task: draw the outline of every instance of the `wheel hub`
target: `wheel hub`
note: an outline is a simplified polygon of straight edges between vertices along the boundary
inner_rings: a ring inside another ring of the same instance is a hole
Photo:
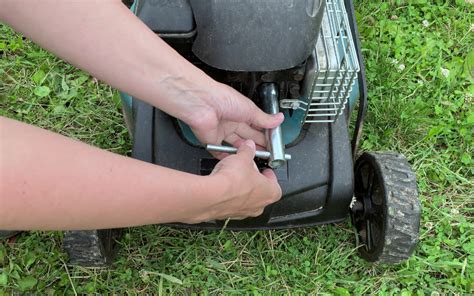
[[[374,172],[374,170],[370,165],[366,164],[356,172],[355,180],[356,189],[355,194],[356,200],[352,209],[352,219],[358,234],[359,240],[365,246],[366,252],[370,253],[374,252],[379,243],[381,236],[381,231],[383,228],[383,212],[382,205],[383,197],[378,196],[381,192],[378,190],[379,184]]]

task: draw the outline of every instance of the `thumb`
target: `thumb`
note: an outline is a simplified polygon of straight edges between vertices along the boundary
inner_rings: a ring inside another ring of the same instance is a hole
[[[277,114],[273,115],[266,113],[259,108],[254,105],[255,110],[254,110],[253,114],[255,115],[251,117],[249,123],[253,126],[268,129],[274,128],[278,126],[282,123],[284,119],[284,115],[281,112]]]
[[[279,184],[276,176],[272,169],[266,169],[261,173],[270,181],[269,183],[273,189],[275,201],[276,201],[281,198],[282,192],[282,190]]]
[[[243,144],[239,146],[237,153],[237,155],[246,159],[251,160],[255,157],[256,147],[255,143],[251,140],[245,140]]]
[[[280,113],[273,115],[266,113],[256,106],[254,102],[247,98],[242,95],[235,90],[230,88],[229,97],[229,104],[224,105],[226,107],[221,109],[223,118],[231,121],[240,122],[245,122],[259,128],[264,128],[268,129],[276,127],[282,123],[284,119],[283,113]]]

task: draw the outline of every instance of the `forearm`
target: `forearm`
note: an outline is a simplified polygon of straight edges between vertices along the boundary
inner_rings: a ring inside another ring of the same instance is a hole
[[[189,91],[207,92],[215,82],[210,78],[183,58],[150,30],[122,4],[120,0],[74,0],[70,1],[56,0],[31,1],[21,0],[0,0],[0,18],[17,30],[22,32],[40,45],[73,64],[116,88],[142,99],[176,117],[183,118],[193,105],[188,96],[186,101],[183,94]]]
[[[207,204],[211,205],[218,195],[222,195],[224,188],[222,182],[214,177],[202,177],[172,170],[110,153],[44,130],[8,119],[0,117],[0,229],[86,229],[107,228],[182,221],[201,217],[195,216],[204,214]]]

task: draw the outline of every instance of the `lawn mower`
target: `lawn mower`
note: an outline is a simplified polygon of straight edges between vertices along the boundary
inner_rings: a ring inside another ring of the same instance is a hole
[[[168,226],[196,229],[263,230],[306,227],[343,221],[350,215],[360,255],[370,262],[397,263],[408,258],[414,250],[419,237],[420,207],[415,176],[404,155],[392,152],[366,152],[359,156],[357,149],[367,105],[365,73],[352,0],[150,0],[135,0],[129,7],[147,26],[190,62],[216,80],[231,86],[253,101],[267,113],[283,112],[286,118],[279,128],[267,131],[269,145],[267,151],[260,151],[255,160],[258,168],[271,167],[275,171],[283,193],[282,199],[266,208],[261,216],[242,220],[212,221],[194,225],[174,224]],[[185,172],[201,175],[209,175],[217,162],[208,151],[222,151],[233,152],[233,146],[210,146],[200,143],[187,125],[137,98],[121,93],[124,115],[133,139],[132,156],[137,159]],[[64,248],[68,252],[71,263],[86,266],[103,266],[112,262],[120,235],[119,228],[88,231],[65,231],[64,236]],[[354,121],[350,140],[351,113],[357,113]]]

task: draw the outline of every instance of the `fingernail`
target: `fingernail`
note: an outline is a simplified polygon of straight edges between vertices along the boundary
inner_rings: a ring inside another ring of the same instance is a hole
[[[284,118],[284,114],[281,112],[280,112],[276,115],[279,120],[285,119]]]
[[[254,142],[251,140],[245,140],[244,144],[253,149],[255,149],[255,147],[256,147]]]

